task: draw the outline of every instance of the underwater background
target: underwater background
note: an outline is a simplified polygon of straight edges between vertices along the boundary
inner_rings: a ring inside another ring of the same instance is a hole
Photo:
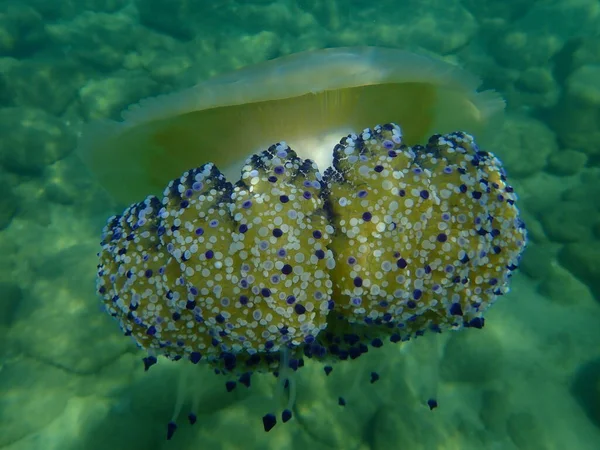
[[[600,1],[596,0],[280,0],[62,0],[0,0],[0,357],[0,450],[174,449],[548,449],[600,449]],[[506,120],[488,149],[501,159],[520,198],[519,207],[529,232],[529,244],[508,294],[487,311],[485,329],[435,334],[374,350],[355,361],[337,364],[327,377],[321,364],[309,362],[297,375],[298,389],[295,419],[265,434],[260,419],[269,407],[276,383],[271,375],[254,376],[252,387],[226,392],[223,379],[206,367],[162,361],[144,373],[143,355],[102,310],[94,288],[100,232],[108,217],[123,210],[100,187],[74,152],[83,123],[102,118],[119,119],[120,111],[141,98],[171,92],[228,70],[304,50],[361,44],[393,47],[438,56],[483,78],[483,88],[497,90],[507,101]],[[177,386],[182,369],[193,380],[185,401],[197,398],[197,424],[181,426],[172,441],[166,441],[166,426],[178,397]],[[434,397],[440,405],[432,411],[426,403]],[[370,384],[373,369],[381,379]]]

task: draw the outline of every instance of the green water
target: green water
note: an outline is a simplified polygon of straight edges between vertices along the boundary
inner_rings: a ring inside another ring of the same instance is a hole
[[[192,449],[509,449],[591,450],[600,448],[600,8],[599,0],[404,0],[187,1],[183,0],[0,0],[0,343],[0,450]],[[297,373],[297,399],[292,420],[265,433],[260,417],[274,408],[277,382],[270,374],[254,376],[249,389],[241,385],[226,393],[224,378],[205,366],[162,359],[146,373],[141,358],[145,356],[103,310],[94,288],[101,229],[109,216],[123,211],[95,181],[74,151],[83,124],[105,118],[118,119],[122,110],[142,98],[172,92],[220,73],[299,51],[329,47],[366,45],[393,47],[440,57],[481,77],[483,89],[496,89],[507,101],[506,120],[487,149],[503,160],[529,234],[529,245],[508,293],[486,313],[485,328],[433,334],[401,344],[372,348],[358,360],[337,363],[326,377],[322,364],[309,361]],[[174,438],[167,442],[166,431],[179,397],[184,401]],[[193,409],[198,422],[190,427],[185,416]],[[431,411],[426,400],[435,398],[439,406]],[[371,384],[373,370],[380,379]]]

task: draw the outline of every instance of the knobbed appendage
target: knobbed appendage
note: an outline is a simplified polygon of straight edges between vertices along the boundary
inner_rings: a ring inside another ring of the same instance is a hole
[[[389,124],[346,137],[334,149],[334,166],[325,172],[327,203],[336,233],[330,246],[336,256],[336,265],[332,272],[336,316],[332,316],[323,344],[331,343],[328,353],[337,353],[342,341],[345,351],[356,352],[361,344],[378,342],[382,335],[389,335],[392,341],[404,340],[427,330],[440,331],[447,328],[482,327],[483,313],[499,296],[508,292],[508,281],[518,262],[526,240],[525,230],[515,205],[516,195],[508,184],[500,162],[493,155],[479,150],[470,135],[459,133],[431,137],[426,146],[406,147],[399,126]]]
[[[380,348],[386,340],[399,343],[429,331],[484,326],[483,312],[509,289],[509,278],[517,266],[526,242],[526,232],[515,203],[517,199],[496,156],[480,150],[471,136],[461,132],[432,136],[426,145],[406,146],[399,125],[388,124],[344,137],[333,151],[333,165],[321,175],[314,162],[301,159],[283,142],[247,159],[239,181],[232,185],[212,163],[188,171],[165,188],[162,199],[152,196],[127,208],[122,215],[110,218],[103,233],[96,286],[108,312],[119,321],[122,329],[150,354],[144,360],[146,370],[155,363],[158,354],[176,360],[185,358],[196,364],[203,360],[228,378],[226,389],[231,392],[238,382],[248,386],[253,372],[279,372],[281,388],[288,389],[288,403],[281,415],[283,423],[291,419],[295,390],[293,372],[304,365],[303,357],[329,361],[324,373],[330,374],[332,362],[357,358],[371,347]],[[262,418],[266,431],[276,424],[276,414],[270,413]],[[176,413],[168,428],[169,439],[176,429]],[[380,377],[372,372],[371,383]]]

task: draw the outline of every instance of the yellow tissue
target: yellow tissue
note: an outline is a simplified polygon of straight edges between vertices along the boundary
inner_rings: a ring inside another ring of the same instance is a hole
[[[477,135],[480,142],[499,125],[505,102],[493,91],[476,92],[481,80],[462,69],[442,61],[396,49],[369,47],[325,49],[300,53],[264,62],[213,78],[181,91],[140,101],[122,113],[122,121],[98,121],[87,126],[80,141],[79,153],[103,186],[119,201],[130,203],[151,193],[158,193],[166,183],[189,168],[212,162],[230,179],[236,179],[247,156],[283,139],[300,157],[313,159],[323,169],[331,164],[331,150],[341,135],[360,131],[374,123],[401,122],[405,144],[412,145],[435,133],[446,133],[458,129]]]

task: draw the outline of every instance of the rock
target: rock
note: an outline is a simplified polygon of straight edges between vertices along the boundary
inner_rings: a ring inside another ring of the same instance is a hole
[[[522,72],[518,71],[515,75],[514,83],[506,93],[505,97],[510,109],[521,111],[546,111],[555,107],[560,97],[561,87],[555,78],[555,74],[550,67],[530,67]]]
[[[61,46],[68,57],[103,71],[116,70],[122,63],[126,52],[131,51],[132,34],[124,31],[133,28],[132,23],[128,24],[119,19],[120,16],[89,12],[78,16],[72,22],[62,21],[47,26],[54,45]]]
[[[598,157],[600,153],[600,130],[597,125],[600,121],[600,64],[591,64],[580,67],[567,78],[563,94],[554,112],[552,120],[560,140],[564,147],[582,149],[589,157]]]
[[[510,115],[506,118],[502,138],[493,142],[489,149],[497,155],[504,164],[510,177],[525,177],[530,176],[544,169],[547,163],[548,156],[557,151],[558,147],[553,132],[543,123],[529,116],[519,115]]]
[[[186,76],[186,72],[191,68],[195,67],[190,56],[183,54],[172,54],[172,52],[165,51],[160,53],[147,64],[147,68],[153,79],[162,84],[170,83],[175,84],[181,81],[182,78]],[[195,80],[187,84],[192,85],[197,83],[206,76],[197,77],[197,74]],[[206,66],[201,69],[208,69]]]
[[[560,51],[554,58],[554,67],[553,71],[558,81],[563,84],[568,77],[576,70],[585,65],[592,64],[600,64],[600,37],[586,36],[576,36],[568,39]]]
[[[33,7],[49,21],[59,19],[69,19],[87,11],[106,12],[115,12],[123,8],[129,4],[129,0],[62,0],[59,2],[49,2],[46,0],[28,0],[27,3]]]
[[[66,56],[70,59],[76,61],[85,67],[90,67],[103,72],[116,70],[123,66],[126,59],[131,55],[151,52],[158,53],[160,49],[172,49],[173,43],[171,39],[153,32],[141,26],[132,14],[119,13],[115,14],[88,11],[77,16],[71,21],[62,21],[48,25],[47,28],[54,45],[64,48]],[[175,53],[182,53],[181,49]]]
[[[548,237],[546,235],[542,225],[538,219],[527,209],[521,207],[520,212],[521,218],[526,225],[528,241],[533,242],[540,243],[545,243],[549,241]]]
[[[0,231],[7,227],[8,227],[17,212],[19,204],[18,199],[13,192],[9,183],[0,177]]]
[[[23,302],[12,328],[13,338],[18,346],[27,354],[44,361],[48,361],[71,372],[81,374],[92,374],[109,364],[117,357],[127,351],[135,349],[133,343],[124,337],[117,324],[103,312],[94,294],[94,270],[89,270],[95,265],[97,246],[92,244],[74,244],[65,248],[55,242],[56,230],[49,226],[48,236],[30,237],[28,245],[21,253],[21,258],[27,258],[30,263],[29,283],[27,300]],[[75,241],[90,242],[89,238],[71,236],[63,231],[60,235],[62,242]],[[44,246],[43,253],[35,249]]]
[[[55,181],[50,181],[45,187],[45,198],[49,201],[57,204],[66,205],[72,205],[75,201],[76,195],[66,187]]]
[[[55,59],[47,57],[39,57],[34,59],[23,60],[10,66],[6,73],[2,74],[0,86],[4,86],[10,96],[8,104],[40,109],[59,117],[72,102],[76,101],[78,89],[84,84],[89,74],[85,70],[80,63],[70,61],[65,58]]]
[[[566,245],[559,253],[558,261],[568,270],[584,283],[588,285],[590,289],[598,301],[600,301],[600,241],[596,240],[574,243]]]
[[[82,162],[76,154],[72,154],[49,167],[44,173],[44,177],[40,182],[39,191],[45,194],[37,201],[42,202],[50,202],[62,205],[76,205],[77,211],[82,213],[92,207],[100,208],[106,211],[113,205],[105,201],[100,205],[93,205],[97,202],[96,191],[98,188],[97,182],[91,177],[86,166]]]
[[[488,34],[494,35],[498,33],[493,31],[493,26],[486,22],[482,22],[479,33],[482,36],[471,41],[468,46],[460,50],[456,54],[462,66],[481,77],[485,88],[492,88],[501,93],[506,101],[510,111],[520,111],[545,110],[556,105],[560,94],[560,86],[549,67],[532,67],[523,71],[500,65],[491,55],[487,46]],[[537,81],[540,85],[536,86]]]
[[[487,389],[482,392],[481,404],[481,408],[479,412],[479,416],[486,428],[495,434],[500,436],[506,434],[506,419],[510,412],[511,408],[511,404],[507,393],[491,389]]]
[[[600,240],[600,221],[596,221],[593,226],[592,229],[594,235],[596,239]]]
[[[140,22],[145,26],[184,40],[189,40],[200,34],[205,34],[218,29],[231,28],[231,18],[235,21],[237,16],[229,15],[229,9],[225,6],[210,2],[174,2],[170,0],[135,0],[134,3],[139,13]]]
[[[0,447],[6,447],[31,434],[38,432],[53,421],[64,411],[73,387],[71,381],[72,375],[49,364],[44,364],[31,358],[21,356],[10,361],[6,361],[1,364],[0,389]],[[35,448],[26,446],[23,448]]]
[[[361,14],[349,14],[347,21],[342,21],[340,30],[332,34],[330,38],[335,45],[364,45],[365,41],[378,43],[378,45],[426,50],[439,55],[449,55],[468,45],[474,38],[479,28],[474,16],[459,2],[450,3],[444,0],[432,0],[425,2],[418,0],[410,0],[399,2],[390,2],[387,12],[387,20],[381,21],[381,9],[365,6]],[[435,11],[444,11],[444,14],[436,14]],[[371,26],[373,22],[378,23],[376,27]]]
[[[38,109],[22,107],[0,109],[0,134],[2,138],[0,142],[0,163],[6,170],[21,174],[39,175],[45,167],[63,158],[75,148],[76,141],[73,130],[69,129],[63,121]]]
[[[562,45],[560,37],[555,35],[541,34],[526,30],[519,22],[511,27],[504,33],[492,40],[490,47],[493,55],[499,63],[507,67],[523,70],[532,67],[543,67],[547,65],[549,60],[561,49]]]
[[[11,325],[17,309],[19,307],[23,297],[22,291],[19,285],[13,282],[0,282],[0,326],[5,326],[7,327]]]
[[[118,204],[97,182],[90,174],[89,169],[77,155],[73,154],[49,167],[44,173],[44,178],[39,180],[38,191],[44,194],[37,202],[49,205],[51,210],[55,205],[69,205],[75,208],[74,216],[79,224],[86,222],[91,223],[95,230],[101,230],[110,214],[123,209],[123,205]]]
[[[478,383],[485,383],[502,377],[502,347],[494,334],[480,330],[467,330],[463,332],[452,333],[452,337],[447,342],[442,359],[440,373],[442,379],[453,382]]]
[[[33,8],[20,2],[14,1],[9,1],[3,3],[0,13],[0,56],[10,56],[25,57],[43,48],[47,42],[45,25],[42,16]]]
[[[552,91],[557,90],[557,85],[549,68],[544,68],[532,67],[525,70],[516,81],[516,86],[523,91],[535,94],[541,94]]]
[[[0,104],[6,106],[15,106],[14,99],[14,93],[10,89],[9,84],[7,78],[7,74],[16,67],[20,65],[20,61],[14,58],[5,57],[5,58],[0,57]]]
[[[571,57],[571,73],[581,67],[590,64],[600,64],[600,37],[596,36],[582,36],[577,41],[577,45],[573,47],[573,51]]]
[[[367,440],[372,443],[372,449],[377,450],[402,449],[416,449],[435,448],[437,443],[442,442],[444,439],[436,427],[426,429],[422,421],[418,419],[426,420],[426,415],[414,411],[407,415],[399,405],[381,407],[377,412],[371,421],[369,431],[373,438]]]
[[[395,381],[398,387],[398,395],[408,404],[414,404],[414,397],[407,391],[404,377],[406,373],[399,364],[395,366],[395,377],[381,378],[374,386],[369,383],[370,372],[376,368],[369,364],[370,355],[366,355],[349,368],[341,365],[334,365],[333,372],[328,376],[324,375],[323,366],[308,364],[298,373],[298,386],[310,382],[310,389],[304,389],[297,402],[296,409],[300,416],[297,420],[301,423],[304,429],[310,429],[314,442],[318,442],[325,448],[359,448],[360,443],[365,439],[364,433],[376,433],[376,424],[366,424],[369,418],[373,417],[381,407],[381,401],[372,401],[379,393],[388,391]],[[384,354],[388,350],[394,350],[393,346],[387,349],[384,347],[376,350]],[[340,396],[347,402],[342,407],[338,402]],[[381,361],[394,356],[381,355]],[[332,416],[332,420],[324,421],[323,416]],[[390,423],[385,423],[382,428],[387,428]]]
[[[600,429],[600,359],[596,359],[588,362],[580,367],[575,376],[571,386],[571,393],[583,409],[590,420]]]
[[[579,151],[569,149],[565,149],[552,154],[548,159],[548,171],[559,176],[569,176],[574,175],[584,168],[588,160],[587,154]]]
[[[19,259],[18,255],[20,244],[9,236],[7,231],[4,232],[0,232],[0,255],[3,255],[0,259],[0,282],[13,282],[18,271],[18,263]]]
[[[536,417],[529,413],[514,413],[507,419],[507,430],[510,437],[519,450],[544,450],[548,449],[548,443],[546,439],[547,432]]]
[[[549,67],[540,68],[536,67],[531,67],[515,76],[514,84],[506,91],[505,98],[510,108],[519,111],[537,111],[541,110],[546,111],[555,107],[560,97],[561,87],[555,79],[554,74]]]
[[[523,255],[520,265],[520,269],[531,278],[539,280],[543,280],[551,273],[553,261],[555,257],[555,253],[549,245],[543,245],[529,242],[526,250]]]
[[[361,14],[340,14],[336,9],[341,7],[339,2],[305,0],[298,2],[234,1],[225,4],[205,2],[173,2],[169,0],[135,0],[139,12],[141,24],[186,41],[212,35],[253,35],[266,31],[279,36],[294,36],[282,41],[305,40],[305,44],[313,41],[320,48],[325,41],[329,46],[362,45],[366,42],[374,42],[386,46],[418,47],[440,54],[448,54],[467,45],[477,31],[478,26],[473,15],[458,2],[450,4],[444,0],[431,0],[425,3],[418,0],[409,0],[401,2],[389,2],[386,21],[381,22],[381,7],[372,9],[370,4],[361,7]],[[314,47],[304,44],[302,51]],[[445,14],[433,14],[438,10],[443,10]],[[258,47],[254,51],[261,52],[262,48]],[[373,22],[379,23],[377,27],[372,26]],[[244,53],[238,51],[236,56]]]
[[[560,201],[551,208],[541,215],[540,219],[546,233],[550,239],[556,242],[564,243],[586,241],[590,239],[592,235],[592,227],[595,222],[600,216],[595,206],[584,203],[580,204],[570,201]]]
[[[18,212],[19,226],[26,226],[25,221],[37,227],[49,227],[52,221],[52,209],[53,205],[45,200],[44,196],[45,192],[45,187],[43,183],[45,171],[38,177],[32,177],[31,175],[21,176],[21,182],[17,185],[15,185],[14,190],[19,199],[19,208]],[[22,243],[24,247],[27,247],[28,243],[25,239]],[[25,229],[20,231],[25,234]]]
[[[597,200],[600,196],[600,185],[598,182],[600,175],[600,168],[582,171],[580,178],[580,183],[568,189],[562,193],[561,198],[562,200],[574,203],[588,205],[600,211],[600,204]]]
[[[322,27],[335,31],[339,30],[342,22],[342,16],[340,12],[341,3],[336,0],[328,0],[324,1],[318,0],[298,0],[298,4],[302,10],[309,12],[312,14]]]
[[[530,0],[512,0],[500,2],[492,1],[468,0],[462,0],[462,4],[479,20],[500,19],[504,21],[509,21],[513,22],[517,19],[525,15],[529,9],[531,9],[535,3]]]
[[[82,112],[87,121],[91,120],[105,118],[109,118],[118,119],[121,111],[127,106],[137,102],[141,99],[159,94],[160,90],[158,84],[146,75],[140,72],[132,73],[128,72],[113,76],[95,80],[91,80],[84,86],[80,90],[79,94],[82,106]]]
[[[525,213],[526,217],[532,215],[539,221],[541,227],[541,218],[549,211],[555,208],[557,203],[563,201],[562,196],[565,190],[565,184],[562,180],[546,171],[542,171],[530,177],[522,179],[516,179],[512,182],[516,191],[520,195],[519,208]],[[574,184],[577,180],[570,180],[570,184]],[[509,180],[512,179],[509,172]],[[541,233],[545,235],[545,231]]]
[[[274,33],[270,31],[262,31],[255,34],[242,36],[239,40],[230,41],[225,44],[222,51],[227,54],[236,55],[231,62],[234,67],[241,67],[245,65],[257,63],[268,59],[272,59],[280,55],[281,39]]]
[[[544,279],[542,279],[538,289],[540,293],[553,302],[564,305],[566,307],[576,307],[587,302],[593,304],[592,296],[588,287],[579,280],[569,271],[557,264],[552,264],[551,268]]]
[[[491,40],[490,51],[499,62],[505,66],[523,70],[532,67],[547,67],[551,59],[558,54],[567,40],[580,36],[594,36],[600,16],[600,12],[593,1],[585,0],[558,0],[551,2],[534,2],[530,8],[520,9],[526,13],[511,22],[511,26]]]

